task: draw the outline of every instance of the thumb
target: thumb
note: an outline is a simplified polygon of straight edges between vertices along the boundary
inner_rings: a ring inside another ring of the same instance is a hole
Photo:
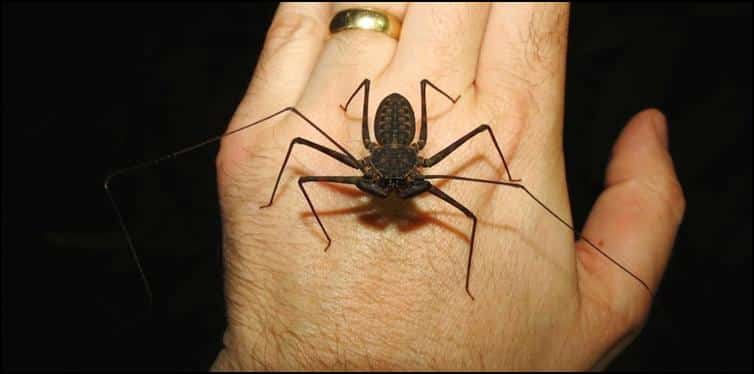
[[[579,267],[579,277],[582,291],[588,290],[611,310],[619,312],[628,318],[627,322],[635,327],[642,323],[649,309],[651,296],[640,282],[625,271],[627,270],[643,281],[653,292],[658,286],[667,263],[685,208],[685,200],[668,149],[668,137],[665,117],[659,110],[649,109],[639,113],[632,118],[622,132],[613,148],[613,155],[606,172],[606,187],[594,205],[584,228],[583,236],[626,269],[619,267],[582,240],[576,244]]]

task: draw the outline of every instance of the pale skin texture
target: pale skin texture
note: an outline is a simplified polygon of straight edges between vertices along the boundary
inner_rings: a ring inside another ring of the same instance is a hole
[[[334,243],[325,253],[326,241],[295,182],[302,175],[362,175],[356,171],[310,148],[296,145],[273,205],[264,210],[289,143],[297,135],[336,150],[336,147],[291,112],[252,129],[224,138],[217,162],[224,235],[225,279],[228,324],[222,349],[212,370],[287,369],[601,369],[635,337],[647,319],[652,297],[639,283],[582,242],[519,189],[459,181],[432,181],[435,185],[468,207],[479,218],[470,285],[474,301],[464,291],[471,220],[453,207],[427,193],[408,201],[370,198],[352,186],[313,183],[305,185]],[[370,5],[404,20],[400,42],[377,32],[357,30],[328,35],[329,20],[345,4],[281,4],[268,33],[265,46],[247,93],[228,127],[232,130],[294,105],[359,159],[367,155],[360,137],[361,95],[357,95],[346,114],[339,108],[364,78],[371,78],[370,125],[380,99],[395,91],[406,96],[419,114],[419,82],[425,77],[459,100],[455,105],[428,89],[429,140],[422,154],[428,157],[484,122],[492,127],[514,175],[556,213],[571,221],[562,144],[565,69],[569,8],[567,4],[482,4],[438,5],[394,3]],[[606,185],[583,228],[584,235],[656,289],[662,277],[686,204],[667,149],[668,137],[665,117],[652,108],[631,118],[615,145],[606,175]],[[506,174],[488,136],[483,133],[427,172],[506,181]]]

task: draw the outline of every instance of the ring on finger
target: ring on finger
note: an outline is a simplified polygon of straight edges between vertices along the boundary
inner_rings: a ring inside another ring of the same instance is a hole
[[[333,34],[346,30],[357,29],[375,31],[383,33],[397,40],[398,40],[401,29],[401,21],[396,17],[388,13],[377,11],[372,9],[360,8],[341,10],[332,19],[330,25],[330,32]]]

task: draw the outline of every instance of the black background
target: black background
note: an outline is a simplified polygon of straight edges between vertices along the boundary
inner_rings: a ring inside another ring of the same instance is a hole
[[[224,326],[219,227],[216,209],[212,147],[158,169],[119,181],[116,188],[155,294],[154,314],[146,314],[139,278],[101,184],[108,171],[160,155],[222,132],[248,83],[276,4],[56,5],[3,4],[2,363],[4,369],[40,369],[144,368],[206,370],[219,350]],[[689,206],[670,263],[644,332],[608,369],[751,369],[751,5],[602,5],[576,4],[572,6],[568,61],[565,148],[574,222],[581,225],[600,190],[610,148],[628,117],[649,106],[660,108],[668,116],[672,153]]]

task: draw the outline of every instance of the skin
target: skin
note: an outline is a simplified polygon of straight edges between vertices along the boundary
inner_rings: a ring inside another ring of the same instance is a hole
[[[334,243],[325,253],[326,241],[295,181],[302,175],[362,175],[356,171],[310,148],[296,145],[272,207],[260,209],[268,200],[290,141],[297,136],[337,149],[303,121],[290,113],[223,139],[217,165],[224,234],[225,282],[228,326],[213,370],[463,369],[468,370],[601,369],[638,334],[648,315],[652,297],[640,284],[580,240],[519,189],[458,181],[432,181],[435,185],[473,211],[479,219],[471,273],[472,300],[464,289],[471,220],[453,207],[428,193],[409,200],[370,198],[352,186],[310,183],[306,187]],[[482,123],[491,125],[513,174],[550,208],[571,222],[562,143],[566,51],[569,10],[568,4],[471,4],[453,5],[369,4],[404,20],[400,42],[378,32],[355,30],[329,35],[328,22],[346,4],[281,4],[271,25],[263,51],[248,90],[228,127],[232,130],[294,105],[359,159],[367,155],[360,134],[361,95],[357,95],[346,113],[339,108],[364,78],[371,78],[370,125],[380,99],[395,91],[407,97],[418,114],[420,81],[425,77],[460,101],[455,104],[428,89],[429,141],[422,154],[427,158]],[[603,190],[582,230],[585,236],[655,289],[661,280],[686,204],[668,150],[666,119],[657,109],[647,109],[631,118],[614,146]],[[482,133],[427,172],[506,181],[506,173],[489,137]]]

